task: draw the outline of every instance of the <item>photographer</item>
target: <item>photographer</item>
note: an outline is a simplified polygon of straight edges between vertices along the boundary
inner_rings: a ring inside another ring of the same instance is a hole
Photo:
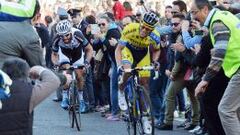
[[[33,117],[33,112],[34,108],[38,105],[45,99],[54,91],[58,88],[60,84],[60,80],[54,73],[47,69],[40,66],[35,66],[30,69],[29,65],[23,59],[17,58],[11,58],[4,61],[2,69],[13,81],[10,87],[11,91],[11,97],[8,99],[3,101],[3,106],[1,111],[0,109],[0,135],[10,135],[14,134],[23,135],[32,135]],[[29,74],[32,79],[39,79],[34,86],[31,84],[28,78]],[[67,81],[66,81],[61,83],[63,84]]]

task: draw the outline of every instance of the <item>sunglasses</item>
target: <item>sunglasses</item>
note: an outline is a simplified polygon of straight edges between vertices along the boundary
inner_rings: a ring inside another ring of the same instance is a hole
[[[151,29],[143,25],[142,24],[141,29],[144,29],[149,32],[153,31],[153,29]]]
[[[99,27],[107,25],[104,23],[99,23],[98,25]]]
[[[67,38],[72,34],[70,33],[69,33],[65,35],[61,35],[61,38],[67,37]]]
[[[177,27],[180,23],[172,23],[171,26]]]
[[[190,12],[191,14],[195,15],[200,11],[198,10],[191,10]]]
[[[226,1],[222,3],[225,4],[232,4]]]
[[[175,14],[180,13],[176,11],[173,11],[170,13]]]

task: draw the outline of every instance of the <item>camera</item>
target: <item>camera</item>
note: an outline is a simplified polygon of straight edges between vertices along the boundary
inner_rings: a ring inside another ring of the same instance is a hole
[[[203,35],[204,31],[203,33],[203,30],[196,30],[195,33],[195,35]]]
[[[142,4],[144,4],[144,0],[140,0],[140,4],[144,5]]]

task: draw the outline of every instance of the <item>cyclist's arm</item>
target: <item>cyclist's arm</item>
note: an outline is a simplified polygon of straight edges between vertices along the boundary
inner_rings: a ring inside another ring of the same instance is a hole
[[[152,52],[153,52],[152,56],[152,60],[153,62],[157,62],[159,58],[160,54],[160,33],[157,33],[159,32],[155,29],[150,35],[150,36],[152,40],[152,44],[151,42],[152,48]]]
[[[33,16],[36,4],[36,0],[21,0],[17,3],[13,2],[9,2],[1,0],[0,1],[0,21],[23,21],[23,20],[31,18]]]
[[[57,66],[58,59],[58,55],[59,45],[58,44],[60,40],[61,39],[57,37],[56,36],[52,45],[52,49],[51,60],[55,66],[56,64]]]
[[[82,42],[86,56],[85,57],[89,64],[93,56],[93,49],[91,45],[82,33],[81,31],[76,31],[74,34],[76,38],[80,39],[78,40]]]
[[[159,59],[160,53],[161,53],[160,49],[153,48],[152,51],[152,60],[153,62],[157,62]]]
[[[90,64],[90,62],[93,56],[93,49],[91,45],[89,44],[85,47],[86,59]]]
[[[122,50],[126,47],[120,44],[118,44],[115,51],[115,57],[117,65],[118,66],[122,65]]]

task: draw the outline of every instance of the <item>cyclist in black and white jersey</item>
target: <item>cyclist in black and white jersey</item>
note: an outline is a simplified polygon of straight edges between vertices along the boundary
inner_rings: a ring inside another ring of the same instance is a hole
[[[92,47],[84,36],[80,30],[73,28],[71,22],[68,20],[63,20],[58,23],[56,27],[57,35],[54,40],[52,48],[53,51],[52,56],[52,60],[55,65],[60,65],[60,68],[64,68],[65,69],[69,67],[70,67],[70,65],[76,66],[80,66],[84,65],[86,67],[87,65],[88,67],[93,55],[93,51]],[[76,71],[77,75],[78,87],[79,92],[80,104],[82,103],[83,105],[83,96],[82,92],[84,81],[83,77],[84,73],[84,69],[77,69]],[[63,99],[61,105],[62,108],[67,109],[68,105],[67,94],[68,85],[64,89],[62,93]]]

